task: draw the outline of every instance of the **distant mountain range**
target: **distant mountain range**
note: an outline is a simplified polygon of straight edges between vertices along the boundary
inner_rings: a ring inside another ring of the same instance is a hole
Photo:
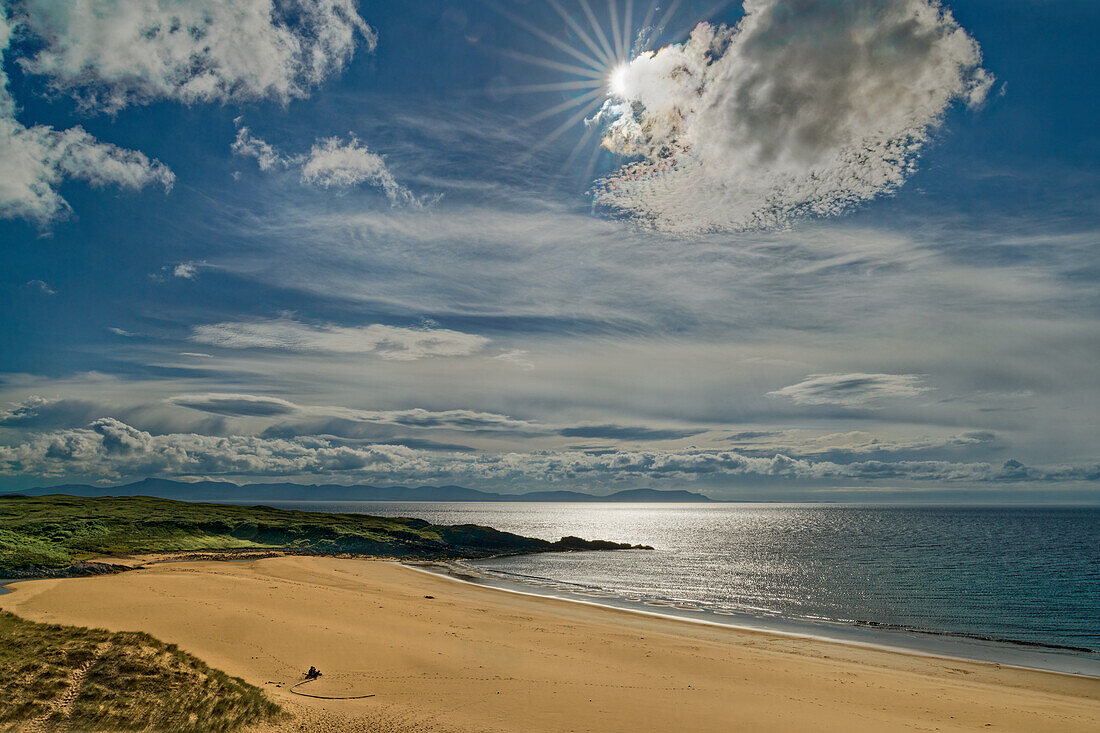
[[[150,478],[135,483],[107,487],[75,484],[34,488],[10,493],[37,496],[51,494],[65,494],[84,497],[117,496],[148,496],[189,501],[390,501],[507,502],[686,502],[701,503],[714,501],[701,494],[682,490],[630,489],[602,496],[573,491],[537,491],[520,494],[503,494],[453,486],[388,487],[328,485],[308,485],[285,483],[239,485],[230,482],[206,481],[192,483]]]

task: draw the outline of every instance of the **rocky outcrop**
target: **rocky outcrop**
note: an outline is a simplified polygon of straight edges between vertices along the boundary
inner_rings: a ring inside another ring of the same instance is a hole
[[[13,568],[0,568],[0,583],[13,580],[71,577],[78,577],[109,574],[131,569],[131,566],[99,562],[77,562],[65,567],[53,567],[38,565],[31,565]]]

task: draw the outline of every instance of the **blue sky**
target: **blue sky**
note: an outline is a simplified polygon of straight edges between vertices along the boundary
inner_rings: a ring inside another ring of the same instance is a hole
[[[6,93],[0,96],[0,487],[165,477],[385,484],[453,483],[509,491],[552,486],[598,492],[627,487],[690,488],[718,497],[1096,501],[1100,469],[1100,356],[1095,39],[1099,9],[1089,2],[952,2],[939,9],[926,1],[684,3],[656,8],[640,3],[561,1],[376,3],[328,0],[226,2],[183,0],[152,6],[95,0],[91,16],[52,0],[3,2]]]

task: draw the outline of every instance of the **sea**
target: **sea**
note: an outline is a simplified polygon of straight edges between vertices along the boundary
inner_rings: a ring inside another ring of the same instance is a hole
[[[479,524],[552,541],[568,535],[653,546],[653,550],[553,553],[464,561],[430,568],[453,577],[504,589],[733,626],[1100,677],[1100,508],[1064,507],[892,506],[879,505],[735,503],[705,504],[309,502],[273,502],[283,508],[422,518],[437,524]]]

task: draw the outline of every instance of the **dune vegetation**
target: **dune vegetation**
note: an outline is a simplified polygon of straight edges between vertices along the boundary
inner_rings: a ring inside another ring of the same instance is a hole
[[[147,730],[189,733],[203,731],[234,731],[241,727],[281,717],[281,709],[258,688],[210,667],[190,654],[143,633],[113,633],[102,630],[34,623],[5,612],[0,613],[0,730],[142,731]]]
[[[88,498],[59,495],[33,497],[11,495],[0,497],[0,577],[22,577],[89,572],[104,568],[79,564],[92,558],[135,554],[267,549],[304,554],[352,554],[414,559],[437,559],[583,549],[623,549],[628,545],[569,537],[556,542],[520,536],[476,525],[440,526],[417,519],[285,510],[268,507],[194,503],[147,497],[116,497]]]

